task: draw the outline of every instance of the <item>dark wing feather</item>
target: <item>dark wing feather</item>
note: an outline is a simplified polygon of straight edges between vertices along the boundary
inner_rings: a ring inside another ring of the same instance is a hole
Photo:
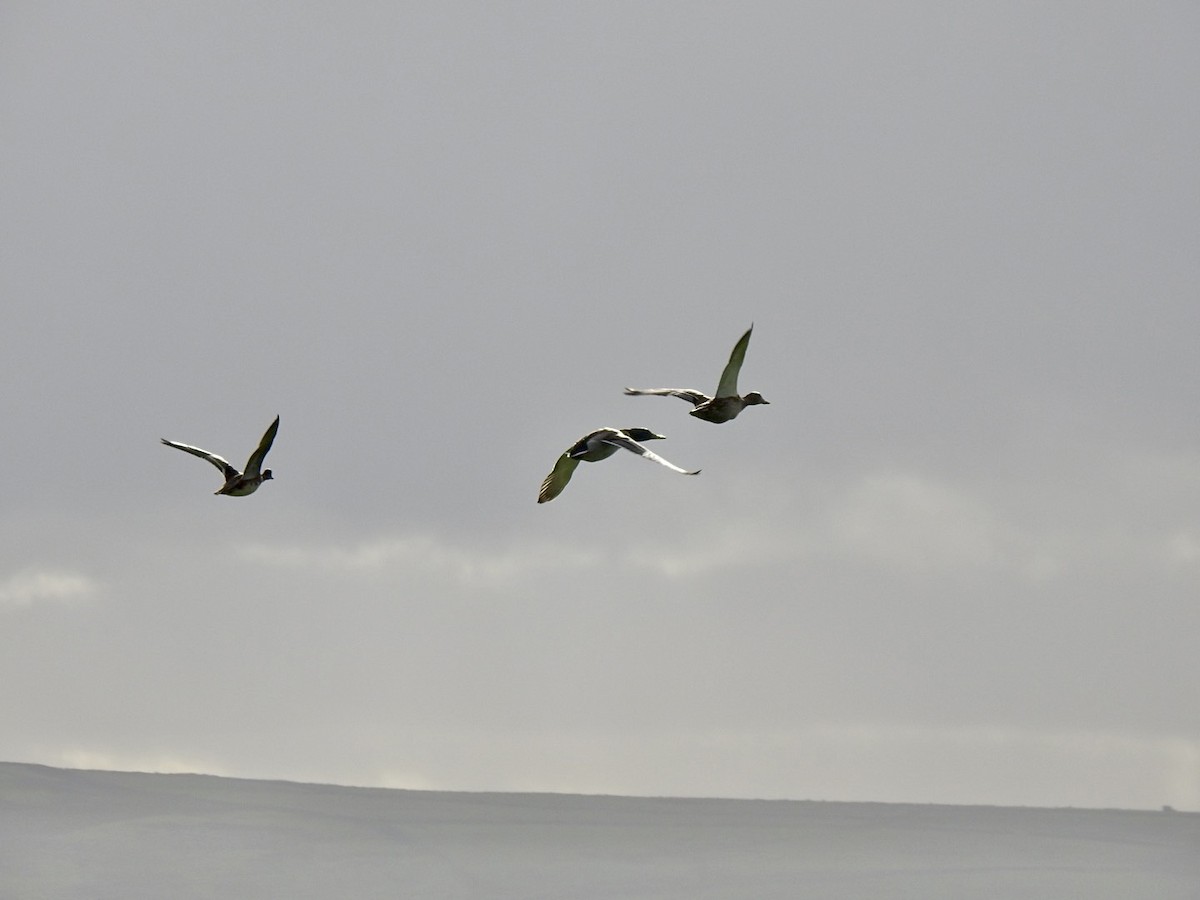
[[[264,434],[258,447],[248,460],[244,474],[248,478],[255,478],[261,473],[263,462],[274,441],[279,425],[280,419],[278,415]]]
[[[750,338],[753,329],[753,324],[739,340],[733,349],[729,361],[722,373],[715,397],[730,397],[738,395],[737,382],[739,373],[744,361]]]

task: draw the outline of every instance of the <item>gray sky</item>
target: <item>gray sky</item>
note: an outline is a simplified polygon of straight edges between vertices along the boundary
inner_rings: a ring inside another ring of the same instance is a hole
[[[1190,3],[15,4],[0,10],[1,411],[7,476],[0,525],[0,759],[113,768],[173,769],[390,786],[1098,806],[1200,806],[1200,379],[1198,374],[1200,10]],[[538,507],[537,487],[567,444],[601,425],[647,426],[669,436],[654,449],[703,475],[685,479],[629,456],[583,467],[560,499]],[[713,388],[734,341],[756,323],[740,386],[772,401],[721,427],[691,419],[678,399],[623,397],[624,385]],[[157,441],[197,443],[242,463],[276,413],[275,479],[251,498],[214,497],[216,470]]]

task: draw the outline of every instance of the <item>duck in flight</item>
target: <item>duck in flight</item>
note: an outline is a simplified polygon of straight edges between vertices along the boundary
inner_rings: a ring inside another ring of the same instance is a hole
[[[735,346],[722,373],[716,393],[713,397],[692,389],[639,389],[625,388],[625,395],[650,395],[679,397],[693,404],[694,409],[690,411],[690,415],[711,423],[722,423],[732,420],[748,405],[770,404],[757,392],[750,392],[743,396],[738,396],[737,379],[743,363],[753,328],[752,324]]]
[[[680,468],[644,447],[640,442],[665,437],[644,428],[629,428],[625,429],[603,428],[587,434],[566,450],[559,458],[550,474],[544,479],[539,492],[538,503],[545,503],[557,497],[567,485],[580,461],[595,462],[611,457],[620,449],[624,449],[656,462],[676,472],[687,475],[699,474],[699,470],[691,471]]]
[[[233,496],[244,496],[255,492],[264,480],[273,480],[272,470],[261,468],[275,438],[280,420],[278,415],[263,436],[257,448],[248,459],[244,473],[240,472],[222,457],[197,447],[171,441],[163,438],[162,443],[204,459],[216,466],[225,478],[225,484],[214,494]]]

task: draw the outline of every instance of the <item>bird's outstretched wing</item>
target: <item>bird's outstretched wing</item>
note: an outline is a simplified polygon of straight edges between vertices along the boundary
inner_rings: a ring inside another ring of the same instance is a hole
[[[544,503],[552,500],[560,494],[570,480],[580,461],[571,457],[567,453],[563,453],[558,459],[552,471],[544,480],[539,490],[538,503]]]
[[[752,324],[734,347],[729,360],[722,373],[715,397],[725,397],[738,396],[737,382],[739,373],[743,363],[753,328]]]
[[[280,419],[278,415],[264,434],[259,445],[248,460],[244,474],[248,478],[254,478],[261,474],[262,465],[268,452],[271,448],[279,426]]]
[[[624,394],[633,396],[644,395],[680,397],[695,406],[708,402],[711,398],[699,391],[691,389],[642,389],[624,388]]]
[[[200,448],[193,446],[171,441],[164,438],[160,441],[166,445],[186,452],[206,460],[219,469],[227,480],[240,474],[229,462],[220,456]]]
[[[635,453],[645,458],[656,462],[676,472],[687,475],[699,474],[700,470],[686,470],[677,466],[648,449],[643,445],[622,432],[618,432],[611,436],[604,438],[604,441]]]

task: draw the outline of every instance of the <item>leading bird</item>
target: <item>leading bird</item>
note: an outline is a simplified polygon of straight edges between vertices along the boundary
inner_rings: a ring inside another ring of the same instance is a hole
[[[161,439],[163,444],[186,452],[206,460],[219,469],[225,478],[225,484],[214,494],[232,496],[244,496],[255,492],[262,482],[273,478],[271,469],[262,469],[264,460],[274,441],[279,425],[278,415],[264,434],[257,448],[250,456],[244,472],[240,472],[222,457],[197,447],[167,440]]]
[[[650,395],[679,397],[693,404],[690,415],[711,423],[722,423],[732,420],[748,405],[770,404],[757,392],[750,392],[743,396],[738,396],[737,379],[744,360],[753,328],[752,324],[734,347],[728,362],[722,373],[716,393],[713,397],[692,389],[641,389],[625,388],[625,395]]]

